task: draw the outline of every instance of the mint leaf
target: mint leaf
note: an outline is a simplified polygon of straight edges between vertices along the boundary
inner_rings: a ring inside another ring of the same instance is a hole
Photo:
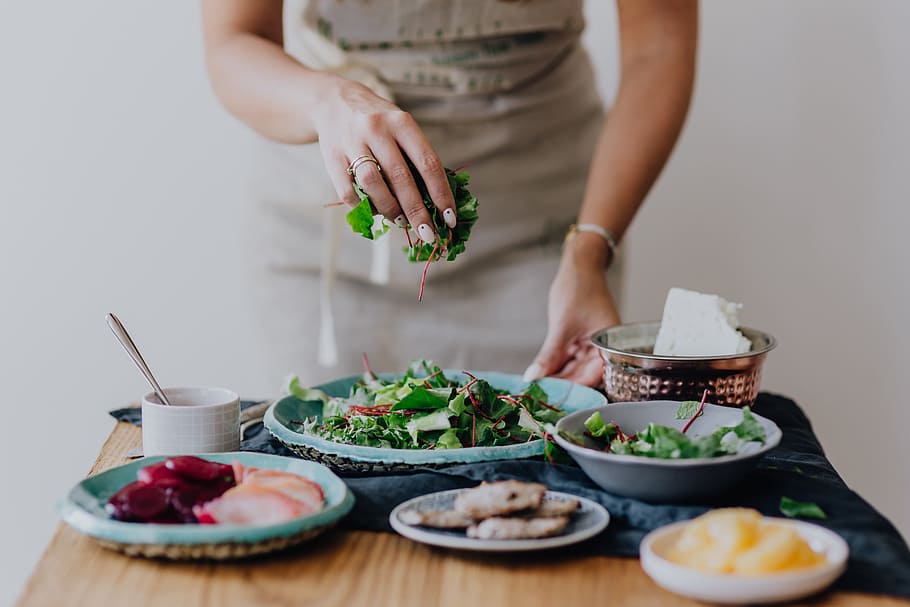
[[[690,419],[698,413],[700,402],[698,401],[682,401],[680,404],[676,412],[676,419],[681,420],[686,420]],[[703,410],[702,412],[698,415],[703,415]]]
[[[816,503],[810,502],[803,502],[797,501],[782,495],[779,506],[780,512],[786,516],[792,518],[800,517],[805,518],[827,519],[827,515]]]

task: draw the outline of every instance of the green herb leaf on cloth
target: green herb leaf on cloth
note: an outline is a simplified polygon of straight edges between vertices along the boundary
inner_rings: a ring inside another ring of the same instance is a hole
[[[780,512],[786,516],[792,518],[807,518],[826,519],[827,515],[822,508],[815,503],[811,502],[801,502],[782,495],[779,506]]]

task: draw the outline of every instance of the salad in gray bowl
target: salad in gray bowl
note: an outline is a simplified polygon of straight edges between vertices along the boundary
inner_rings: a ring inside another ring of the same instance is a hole
[[[594,482],[608,492],[651,502],[690,502],[720,494],[737,484],[752,470],[762,456],[779,444],[783,433],[774,422],[755,414],[747,407],[741,409],[707,404],[703,401],[661,401],[614,403],[571,414],[557,422],[554,438],[571,456]]]

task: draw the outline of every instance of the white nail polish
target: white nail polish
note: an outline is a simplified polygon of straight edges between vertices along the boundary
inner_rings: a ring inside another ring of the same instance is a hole
[[[408,224],[406,217],[403,214],[398,216],[394,219],[394,223],[399,227],[403,228],[407,226]]]
[[[425,243],[432,244],[435,240],[435,235],[433,231],[428,224],[421,224],[417,230],[419,236]]]
[[[526,370],[523,375],[523,380],[528,382],[533,381],[540,379],[541,371],[542,371],[541,366],[537,363],[532,363]]]
[[[454,210],[450,209],[446,209],[443,214],[444,221],[450,228],[454,228],[456,225],[456,216]]]

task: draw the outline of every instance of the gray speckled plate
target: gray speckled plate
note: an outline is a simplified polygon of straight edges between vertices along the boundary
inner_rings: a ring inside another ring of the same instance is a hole
[[[486,540],[470,538],[461,530],[439,529],[405,524],[399,517],[402,512],[410,510],[444,510],[454,508],[455,496],[468,489],[456,489],[420,496],[404,502],[396,507],[390,514],[390,523],[394,530],[405,537],[415,541],[431,545],[457,549],[488,552],[508,552],[529,551],[553,548],[574,544],[593,537],[605,529],[609,523],[610,515],[604,507],[589,499],[565,493],[548,491],[543,498],[547,501],[564,501],[570,499],[578,499],[581,507],[572,517],[568,525],[562,534],[546,538],[507,540]]]

